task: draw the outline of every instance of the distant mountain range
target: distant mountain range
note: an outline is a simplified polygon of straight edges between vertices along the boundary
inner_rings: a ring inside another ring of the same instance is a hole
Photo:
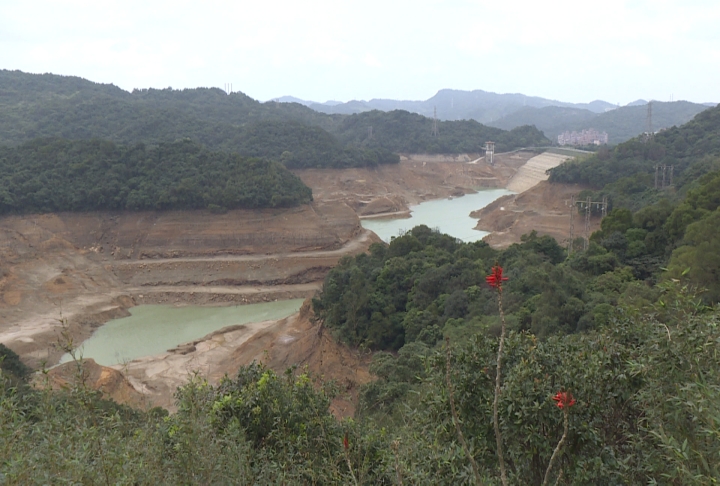
[[[550,106],[556,106],[590,110],[596,114],[617,108],[613,104],[598,100],[588,103],[568,103],[520,94],[499,94],[480,90],[468,91],[443,89],[430,99],[423,101],[376,99],[365,101],[354,100],[347,102],[328,101],[324,103],[299,99],[291,96],[285,96],[272,100],[280,102],[292,102],[299,103],[321,112],[331,114],[354,114],[372,110],[389,111],[398,109],[416,113],[432,118],[437,109],[437,117],[442,120],[454,120],[473,119],[485,124],[503,117],[525,107],[540,108]]]
[[[525,108],[489,124],[497,128],[510,129],[520,125],[533,125],[540,130],[550,139],[556,141],[559,134],[565,131],[578,131],[589,128],[607,132],[610,144],[619,144],[648,130],[648,103],[635,103],[599,114],[586,110],[559,107]],[[669,102],[662,102],[652,101],[651,128],[656,131],[684,124],[693,119],[695,115],[707,109],[708,106],[685,101]]]
[[[355,114],[376,110],[385,111],[404,110],[430,117],[436,115],[439,120],[457,120],[472,119],[487,125],[508,130],[525,125],[534,125],[553,141],[561,132],[592,128],[608,132],[610,144],[617,144],[647,131],[647,101],[640,99],[621,107],[602,100],[596,100],[589,103],[571,103],[520,94],[498,94],[481,90],[467,91],[444,89],[428,100],[420,101],[377,99],[366,101],[353,100],[348,102],[328,101],[322,103],[305,100],[290,96],[285,96],[272,100],[278,102],[299,103],[316,111],[329,114]],[[653,102],[653,129],[657,130],[686,123],[698,113],[717,104],[713,103],[698,104],[683,101],[669,103]]]

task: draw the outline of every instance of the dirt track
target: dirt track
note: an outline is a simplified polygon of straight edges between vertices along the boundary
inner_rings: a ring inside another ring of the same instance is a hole
[[[107,320],[127,314],[127,308],[143,303],[222,305],[312,296],[327,272],[343,256],[365,251],[377,238],[362,229],[357,218],[407,212],[408,206],[425,200],[471,192],[473,187],[505,187],[535,153],[498,154],[493,168],[474,155],[455,157],[429,156],[404,156],[398,166],[363,169],[298,171],[298,175],[314,190],[314,204],[290,209],[227,212],[224,216],[203,212],[57,214],[0,218],[0,340],[20,354],[29,365],[36,366],[43,361],[52,366],[63,353],[52,346],[58,339],[60,317],[67,321],[67,333],[77,345]],[[197,369],[213,380],[259,357],[277,369],[293,364],[304,364],[320,374],[343,381],[349,394],[356,393],[356,385],[368,381],[367,360],[317,332],[306,307],[300,315],[279,321],[223,330],[172,351],[126,364],[124,370],[137,390],[143,391],[146,403],[171,406],[171,391],[187,377],[189,370]],[[478,228],[496,232],[488,238],[494,246],[506,246],[534,228],[563,240],[569,230],[568,212],[563,199],[581,188],[551,186],[543,183],[521,194],[507,197],[478,213]],[[545,174],[525,168],[522,183],[527,185]],[[338,413],[352,412],[352,400],[335,403]],[[99,377],[117,376],[91,367]],[[128,389],[116,383],[117,390]]]

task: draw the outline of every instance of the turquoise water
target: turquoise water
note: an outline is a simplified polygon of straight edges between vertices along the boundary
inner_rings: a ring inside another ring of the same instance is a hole
[[[141,357],[162,353],[176,346],[202,337],[212,332],[228,326],[284,318],[298,311],[303,303],[303,298],[282,301],[226,307],[203,307],[197,306],[177,307],[161,305],[141,305],[130,309],[131,316],[110,321],[99,328],[78,348],[78,356],[94,359],[97,363],[107,366],[121,363]],[[64,355],[60,362],[65,362],[71,359],[69,355]]]
[[[467,242],[480,240],[489,233],[472,229],[477,224],[477,220],[469,216],[470,212],[483,208],[500,197],[513,193],[505,189],[484,189],[475,194],[470,194],[457,198],[427,201],[415,206],[411,207],[411,218],[395,219],[364,219],[360,222],[364,228],[374,231],[384,241],[389,242],[391,237],[396,236],[420,224],[424,224],[431,228],[437,228],[443,232]]]

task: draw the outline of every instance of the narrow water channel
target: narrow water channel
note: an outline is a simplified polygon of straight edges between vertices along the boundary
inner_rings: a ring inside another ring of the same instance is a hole
[[[282,301],[226,307],[205,307],[195,306],[177,307],[162,305],[141,305],[130,309],[131,316],[110,321],[96,330],[91,337],[81,345],[78,354],[85,358],[92,358],[101,365],[110,366],[145,356],[160,354],[176,346],[202,337],[212,332],[229,326],[284,318],[298,311],[303,303],[303,298]],[[67,362],[72,358],[68,355],[64,355],[60,362]]]
[[[473,229],[477,223],[477,220],[468,216],[471,212],[485,207],[500,197],[513,193],[505,189],[483,189],[475,194],[469,194],[457,198],[426,201],[410,208],[412,212],[410,218],[394,219],[363,219],[361,223],[363,227],[373,231],[384,241],[389,242],[392,237],[397,236],[414,227],[423,224],[431,228],[437,228],[442,232],[468,242],[478,241],[489,233]]]

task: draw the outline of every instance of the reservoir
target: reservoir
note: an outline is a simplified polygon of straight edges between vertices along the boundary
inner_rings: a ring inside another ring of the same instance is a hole
[[[374,232],[384,241],[389,242],[392,237],[397,236],[414,227],[423,224],[433,229],[437,228],[443,233],[448,234],[466,242],[478,241],[489,233],[472,229],[477,224],[477,220],[469,216],[470,212],[483,208],[497,199],[505,195],[513,194],[513,192],[503,189],[481,189],[477,193],[451,199],[431,200],[411,207],[411,217],[399,219],[362,219],[361,223],[363,227]]]
[[[284,318],[298,311],[303,303],[303,298],[283,301],[224,307],[141,305],[130,309],[130,316],[110,321],[99,328],[79,347],[77,356],[94,359],[99,365],[110,366],[146,356],[161,354],[178,345],[192,341],[225,327]],[[513,193],[505,189],[482,189],[477,193],[451,199],[433,200],[411,207],[411,217],[399,219],[362,219],[362,226],[373,231],[386,242],[417,225],[423,224],[467,242],[480,240],[489,233],[473,229],[477,221],[469,216],[470,212],[483,208],[500,197]],[[59,362],[63,363],[72,359],[66,354]]]
[[[129,309],[131,316],[110,321],[99,328],[78,349],[77,357],[92,358],[101,365],[108,366],[121,363],[145,356],[163,353],[177,345],[191,341],[228,326],[284,318],[298,311],[305,299],[290,300],[225,307],[205,307],[195,306],[177,307],[162,305],[142,305]],[[64,355],[59,363],[70,361],[70,355]]]

